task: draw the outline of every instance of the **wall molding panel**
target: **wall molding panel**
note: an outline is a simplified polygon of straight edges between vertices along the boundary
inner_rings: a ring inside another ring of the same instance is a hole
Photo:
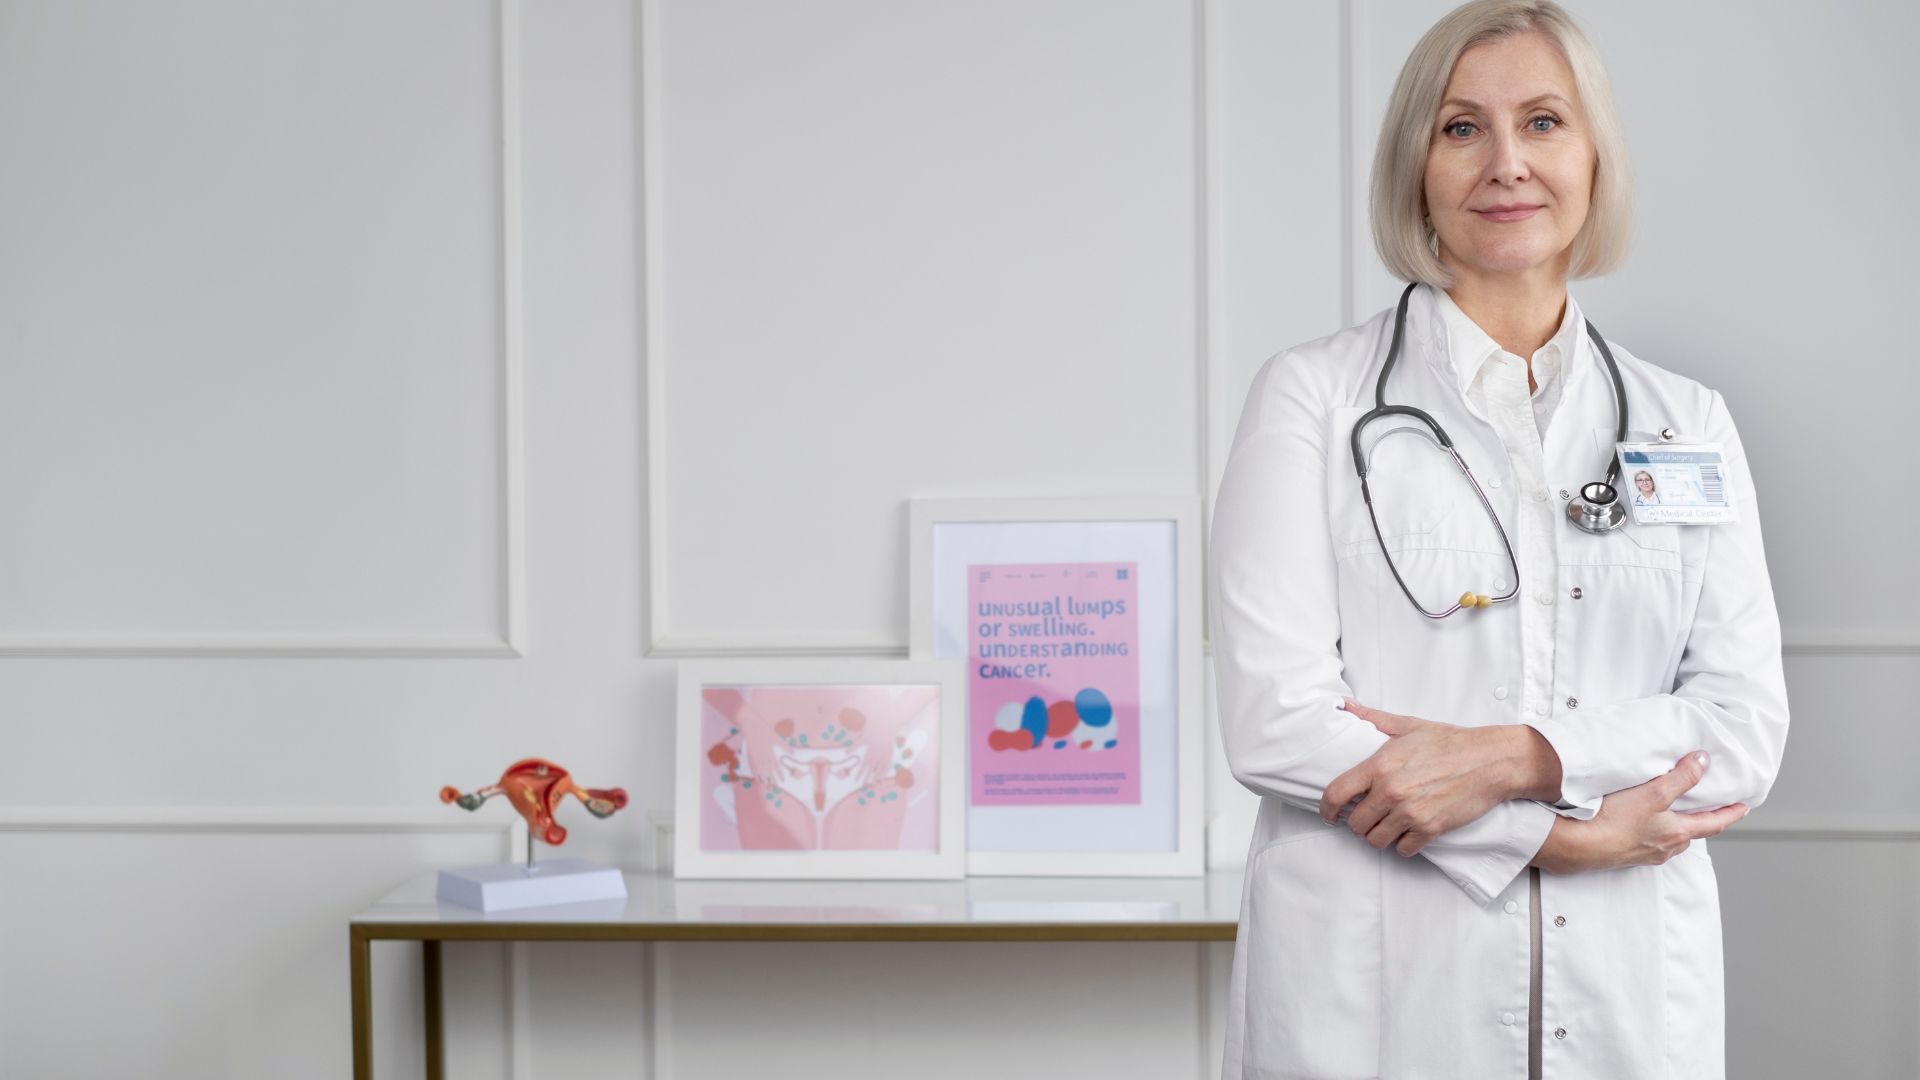
[[[0,833],[52,833],[285,834],[413,834],[500,835],[505,858],[515,858],[525,844],[525,823],[520,817],[458,817],[431,810],[336,807],[190,807],[132,806],[124,807],[0,807]]]
[[[1838,629],[1826,630],[1818,629],[1796,630],[1789,628],[1783,632],[1783,653],[1788,656],[1920,656],[1920,631],[1904,629],[1890,631]]]
[[[499,577],[502,600],[501,624],[495,634],[386,634],[376,633],[258,634],[241,631],[212,634],[127,633],[0,634],[0,657],[407,657],[412,658],[521,657],[527,648],[525,564],[524,477],[522,173],[521,0],[496,0],[496,157],[501,195],[495,223],[501,243],[501,267],[496,286],[501,347],[496,371],[500,392],[499,518],[496,524],[502,549]]]
[[[667,434],[671,413],[666,392],[665,282],[667,267],[660,224],[666,219],[662,138],[664,92],[660,0],[639,0],[640,74],[638,80],[641,155],[642,309],[646,410],[647,657],[662,659],[713,657],[906,657],[910,643],[893,630],[809,633],[742,631],[685,631],[673,629],[671,610],[672,575],[667,524],[670,479]],[[1189,0],[1194,60],[1192,142],[1189,150],[1192,166],[1195,315],[1190,359],[1196,390],[1194,415],[1198,488],[1203,500],[1203,547],[1210,489],[1210,364],[1214,322],[1221,318],[1211,297],[1210,283],[1218,273],[1215,235],[1222,226],[1217,213],[1215,154],[1209,132],[1217,128],[1213,43],[1209,39],[1209,0]]]
[[[408,808],[370,809],[347,807],[197,807],[131,806],[123,807],[0,807],[0,843],[9,835],[42,834],[89,835],[167,835],[187,837],[243,836],[266,837],[360,836],[390,838],[396,836],[498,837],[503,861],[516,861],[525,850],[526,824],[518,815],[476,816],[447,814],[441,810]],[[509,1020],[504,1036],[510,1080],[531,1077],[532,1009],[524,945],[518,944],[503,952],[502,979],[506,983]],[[386,993],[376,1002],[375,1031],[418,1030],[417,1002]],[[327,998],[345,1014],[347,1003],[345,981]],[[340,912],[341,964],[345,964],[344,933],[351,912]]]

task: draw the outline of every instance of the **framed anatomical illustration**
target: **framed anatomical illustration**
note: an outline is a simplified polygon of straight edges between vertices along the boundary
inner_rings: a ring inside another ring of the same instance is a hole
[[[692,878],[957,878],[965,873],[961,689],[959,665],[932,661],[743,659],[688,661],[678,667],[674,876]]]
[[[968,869],[969,874],[1187,875],[1204,873],[1202,835],[1199,499],[1179,496],[1111,499],[915,500],[910,503],[910,636],[912,657],[963,663]]]

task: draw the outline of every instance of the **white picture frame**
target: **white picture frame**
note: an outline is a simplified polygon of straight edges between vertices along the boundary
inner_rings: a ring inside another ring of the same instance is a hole
[[[678,664],[676,693],[674,874],[676,878],[833,879],[953,879],[965,874],[963,690],[958,663],[893,659],[823,658],[689,659]],[[859,840],[889,837],[902,847],[860,847]],[[932,768],[919,767],[929,756],[937,758]]]
[[[1197,495],[1098,498],[920,499],[909,500],[910,657],[959,663],[972,612],[968,611],[969,568],[1084,564],[1090,578],[1103,566],[1137,565],[1139,802],[1113,805],[981,805],[985,775],[987,706],[966,709],[968,770],[966,780],[967,870],[970,875],[1181,876],[1204,874],[1204,717],[1200,500]],[[969,648],[963,675],[963,696],[989,684]],[[1034,762],[1062,760],[1061,740],[1038,735]],[[1007,727],[1009,704],[992,706],[995,729]],[[1048,710],[1062,707],[1065,690],[1056,688]],[[1045,770],[1020,774],[1049,780],[1061,774]],[[976,620],[975,635],[995,629]]]

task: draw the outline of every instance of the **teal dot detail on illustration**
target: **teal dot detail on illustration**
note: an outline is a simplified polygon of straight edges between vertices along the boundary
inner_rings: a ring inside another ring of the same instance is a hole
[[[745,788],[752,788],[752,780],[743,780],[741,785]]]
[[[1054,748],[1064,748],[1067,744],[1065,740],[1057,740],[1054,744]]]
[[[1114,748],[1117,744],[1117,740],[1106,740],[1105,748]]]

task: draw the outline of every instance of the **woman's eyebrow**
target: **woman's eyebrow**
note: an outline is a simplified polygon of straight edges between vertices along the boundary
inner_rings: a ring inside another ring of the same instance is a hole
[[[1545,93],[1520,103],[1519,107],[1523,109],[1548,100],[1558,101],[1570,109],[1572,104],[1559,95],[1552,93]],[[1454,98],[1443,102],[1441,107],[1456,106],[1475,111],[1483,111],[1485,107],[1475,102]]]

